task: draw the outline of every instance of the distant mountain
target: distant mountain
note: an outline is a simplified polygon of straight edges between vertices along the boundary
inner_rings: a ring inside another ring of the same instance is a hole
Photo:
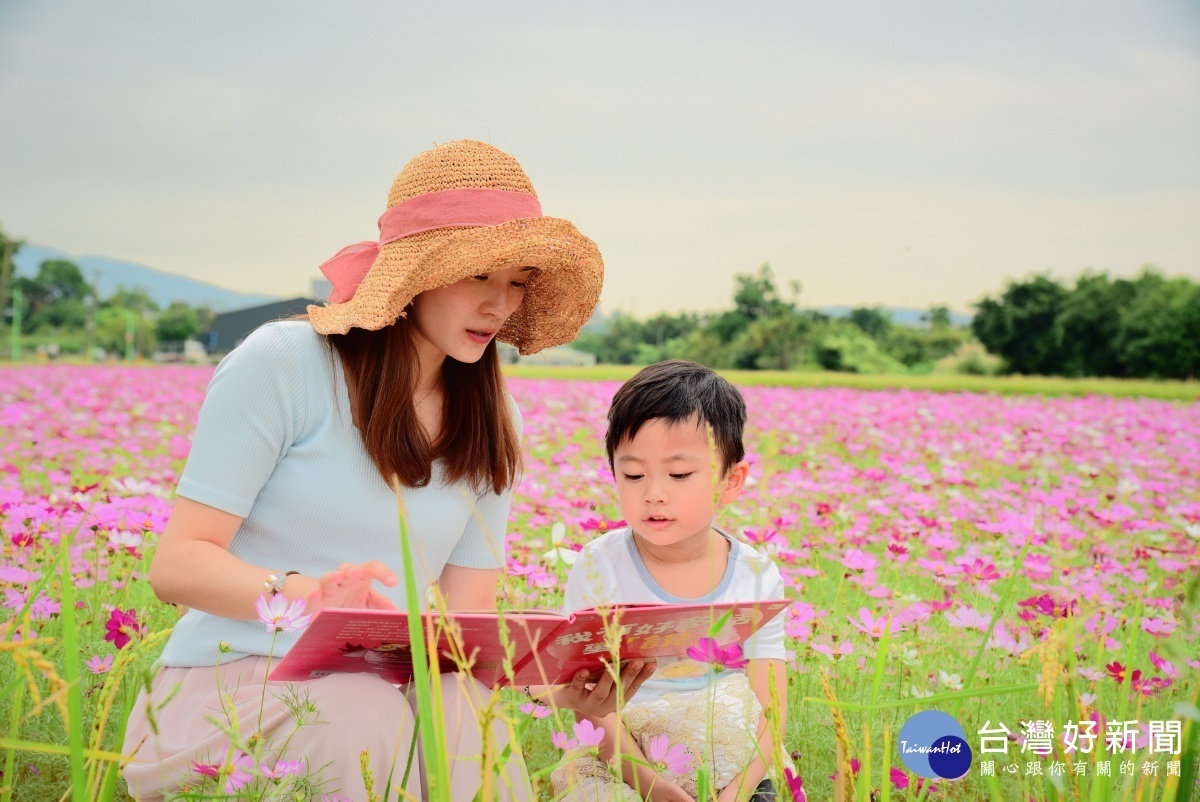
[[[899,325],[914,327],[919,327],[923,325],[922,316],[926,314],[927,310],[898,307],[880,307],[886,312],[890,314],[893,322]],[[817,311],[835,318],[847,317],[853,309],[859,307],[845,306],[836,306],[832,307],[819,307]],[[953,325],[964,326],[970,325],[973,315],[951,311],[949,316]]]
[[[122,286],[128,289],[142,289],[163,308],[177,300],[196,306],[204,305],[217,312],[222,312],[255,306],[277,300],[276,296],[240,293],[205,282],[147,267],[104,257],[89,256],[77,257],[46,246],[28,243],[22,246],[13,260],[15,275],[35,276],[41,263],[50,259],[65,259],[77,264],[88,281],[95,284],[98,295],[102,299],[110,295]]]
[[[921,319],[927,310],[898,307],[881,307],[884,311],[890,314],[892,321],[898,325],[913,327],[922,327],[926,325]],[[582,330],[599,334],[607,330],[613,317],[620,312],[605,312],[598,305],[592,317]],[[831,307],[821,307],[811,310],[836,318],[846,318],[855,307],[847,306],[833,306]],[[960,326],[969,326],[973,315],[951,311],[950,316],[952,324]]]

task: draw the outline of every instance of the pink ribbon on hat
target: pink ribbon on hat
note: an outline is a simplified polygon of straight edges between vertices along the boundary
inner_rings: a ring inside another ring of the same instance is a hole
[[[534,194],[487,188],[460,188],[436,191],[416,196],[389,208],[379,219],[380,236],[378,241],[364,241],[347,246],[321,265],[320,270],[333,286],[329,299],[330,303],[342,303],[350,300],[375,261],[382,246],[406,237],[434,229],[450,227],[485,227],[520,219],[542,217],[540,202]]]

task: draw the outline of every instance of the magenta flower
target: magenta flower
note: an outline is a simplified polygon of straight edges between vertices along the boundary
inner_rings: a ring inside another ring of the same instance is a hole
[[[130,641],[132,637],[144,634],[145,626],[137,621],[137,611],[133,609],[123,611],[115,607],[105,625],[106,629],[105,640],[111,641],[118,650],[124,648]]]
[[[578,746],[578,740],[571,738],[565,733],[556,731],[551,734],[551,743],[556,748],[566,751]]]
[[[902,770],[896,767],[891,767],[889,773],[890,779],[894,787],[900,790],[906,790],[910,784],[910,780],[907,774]]]
[[[197,762],[192,762],[192,772],[200,775],[214,778],[218,777],[220,772],[220,764],[204,764]]]
[[[793,773],[791,769],[785,767],[784,772],[785,780],[792,798],[793,802],[807,802],[807,795],[803,788],[803,782],[800,775]]]
[[[685,655],[698,662],[708,663],[713,671],[719,673],[727,669],[740,669],[748,666],[748,660],[744,658],[741,644],[733,643],[726,647],[721,647],[715,638],[702,637],[696,645],[688,648]]]
[[[256,610],[260,621],[265,625],[268,632],[279,632],[290,633],[307,627],[311,622],[312,616],[303,614],[305,607],[304,601],[300,599],[294,599],[289,603],[288,599],[281,594],[275,594],[268,596],[264,594],[259,596],[255,603]]]
[[[968,577],[978,581],[991,582],[1000,579],[1001,575],[992,563],[984,563],[983,560],[976,558],[972,564],[963,566],[962,570]]]
[[[602,742],[605,732],[604,728],[596,728],[590,721],[586,720],[577,722],[574,726],[574,734],[578,740],[578,744],[582,746],[594,747],[598,747]]]
[[[667,771],[676,775],[682,775],[690,767],[693,757],[682,744],[671,745],[667,734],[663,734],[650,739],[648,756],[658,771]]]
[[[551,711],[549,707],[532,702],[528,702],[519,706],[519,711],[536,719],[541,719],[550,715]]]
[[[86,667],[94,674],[99,675],[108,672],[111,668],[114,660],[113,655],[107,655],[102,657],[99,655],[95,655],[86,661]]]

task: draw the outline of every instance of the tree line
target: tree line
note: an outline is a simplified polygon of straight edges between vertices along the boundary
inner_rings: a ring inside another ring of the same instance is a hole
[[[0,274],[0,295],[3,299],[4,334],[9,337],[15,319],[19,318],[21,339],[26,348],[51,346],[56,353],[81,355],[90,349],[100,349],[109,354],[125,354],[129,345],[135,353],[149,357],[161,342],[179,342],[195,336],[209,327],[212,317],[211,310],[177,301],[163,309],[141,289],[120,287],[107,297],[100,298],[95,286],[88,282],[78,265],[68,260],[47,260],[42,262],[34,276],[12,276],[11,262],[22,242],[9,239],[0,230],[0,252],[5,258],[4,273]]]
[[[722,369],[826,370],[863,373],[921,373],[935,370],[1077,377],[1193,379],[1200,375],[1200,284],[1187,278],[1169,278],[1150,266],[1131,280],[1088,271],[1070,282],[1042,274],[1008,282],[1000,292],[981,299],[969,327],[954,326],[947,306],[933,306],[924,313],[920,326],[899,325],[881,307],[859,307],[840,318],[798,306],[799,283],[782,292],[769,265],[763,264],[756,272],[735,274],[731,308],[711,313],[662,313],[643,319],[617,311],[601,326],[586,328],[571,346],[612,364],[645,364],[672,358],[687,358]],[[177,301],[162,309],[142,290],[122,287],[102,300],[75,263],[65,260],[46,260],[33,277],[0,274],[4,330],[12,329],[15,296],[21,298],[20,321],[26,344],[53,343],[64,353],[84,353],[89,346],[120,354],[131,343],[136,352],[148,357],[160,342],[186,340],[210,328],[213,312]],[[21,244],[0,232],[0,248],[5,254],[5,272]]]
[[[1086,273],[1067,284],[1044,274],[1009,282],[1002,292],[980,301],[970,329],[989,351],[1003,358],[1005,370],[1012,373],[1082,377],[1194,379],[1200,374],[1200,284],[1184,277],[1168,278],[1150,266],[1133,279],[1111,278],[1106,274]]]
[[[787,298],[779,291],[771,266],[764,264],[754,273],[741,273],[734,276],[733,308],[709,314],[687,312],[676,314],[661,313],[643,320],[617,311],[601,330],[585,330],[571,347],[596,355],[598,362],[622,364],[643,364],[673,358],[688,358],[719,369],[829,370],[864,373],[902,373],[931,371],[935,364],[959,352],[972,339],[969,330],[952,325],[949,309],[943,306],[931,307],[924,315],[922,328],[895,324],[887,310],[877,307],[854,308],[846,318],[836,317],[798,307],[799,284],[792,284]],[[984,372],[985,366],[977,359],[965,358],[959,368],[967,372]]]

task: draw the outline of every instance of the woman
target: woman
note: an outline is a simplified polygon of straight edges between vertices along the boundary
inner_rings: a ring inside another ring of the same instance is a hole
[[[265,593],[306,600],[308,613],[327,607],[395,608],[403,605],[396,492],[401,493],[413,536],[413,565],[421,590],[436,582],[450,609],[494,608],[505,556],[504,537],[512,488],[520,467],[520,416],[503,385],[495,339],[513,343],[523,354],[572,340],[598,300],[604,268],[597,247],[566,221],[542,216],[535,190],[514,158],[484,143],[459,140],[416,156],[395,179],[380,225],[380,240],[346,247],[321,268],[333,285],[329,305],[309,307],[307,320],[282,321],[259,328],[220,364],[209,386],[171,517],[154,556],[149,580],[161,600],[189,607],[165,646],[160,674],[136,703],[127,728],[125,752],[138,751],[124,772],[134,797],[154,800],[229,763],[230,706],[243,737],[259,729],[270,744],[287,742],[286,759],[301,759],[331,781],[321,790],[366,800],[359,755],[366,750],[378,790],[390,775],[399,784],[413,737],[413,712],[401,691],[371,675],[338,674],[294,685],[314,703],[320,723],[294,729],[295,703],[278,683],[265,683],[269,657],[284,653],[297,636],[267,633],[255,613],[255,600]],[[487,691],[465,675],[441,678],[453,799],[472,799],[480,782],[482,733],[474,713]],[[557,703],[588,712],[612,712],[613,682],[604,678],[592,688],[580,677],[555,693]],[[496,783],[499,799],[527,799],[532,794],[523,764],[514,756]],[[620,676],[626,693],[634,691],[653,666]],[[509,737],[499,721],[490,733],[498,755]],[[424,799],[419,763],[406,790]]]

